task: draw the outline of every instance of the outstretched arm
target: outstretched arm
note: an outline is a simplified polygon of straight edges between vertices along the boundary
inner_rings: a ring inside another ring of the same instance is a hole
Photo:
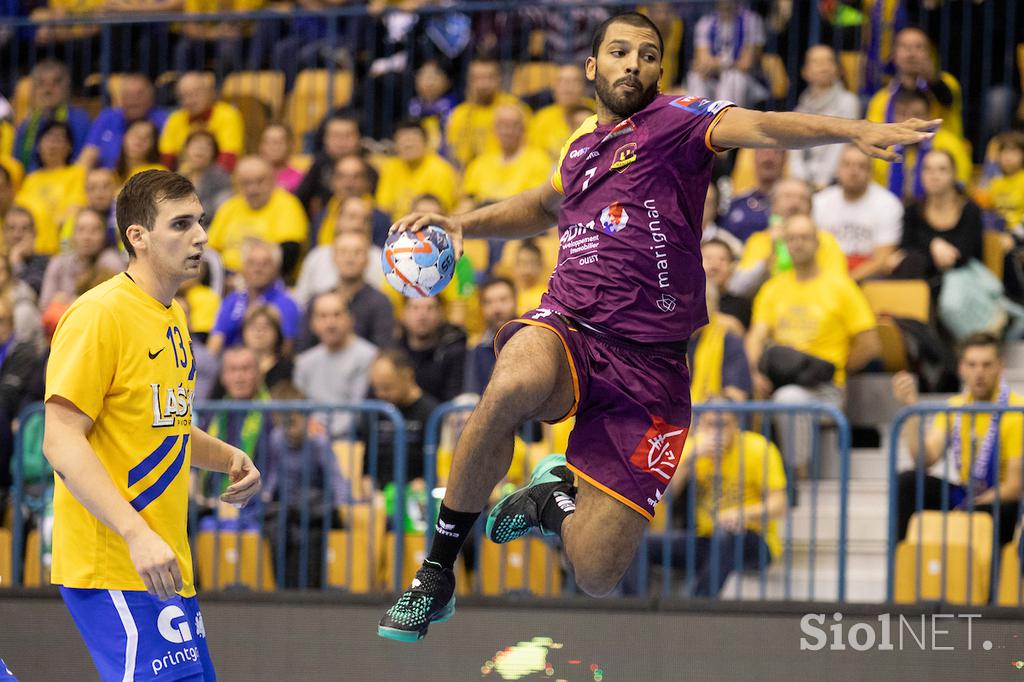
[[[901,123],[887,124],[792,112],[762,112],[733,107],[725,111],[711,133],[710,142],[717,148],[752,147],[757,148],[797,149],[829,144],[850,142],[870,156],[889,161],[899,161],[899,155],[887,149],[893,145],[915,144],[932,137],[942,120],[926,121],[911,119]]]
[[[559,209],[563,197],[548,182],[538,187],[527,190],[507,199],[460,215],[448,217],[431,213],[413,213],[398,220],[391,228],[391,232],[407,230],[416,231],[432,224],[442,227],[452,236],[456,253],[462,254],[462,238],[496,238],[513,239],[530,237],[544,232],[557,222]]]

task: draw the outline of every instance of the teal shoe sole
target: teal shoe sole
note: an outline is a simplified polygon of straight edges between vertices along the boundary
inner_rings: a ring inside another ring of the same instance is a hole
[[[378,636],[395,641],[404,642],[415,642],[426,636],[427,632],[412,631],[378,625]],[[431,624],[436,623],[443,623],[451,619],[455,612],[455,597],[454,595],[447,605],[437,614],[430,621]]]
[[[493,542],[500,544],[516,539],[525,535],[529,532],[529,527],[522,530],[513,530],[510,535],[504,535],[496,540],[494,532],[494,524],[508,500],[530,487],[539,484],[560,481],[558,477],[550,474],[551,470],[557,467],[568,465],[565,456],[560,454],[550,454],[538,462],[531,473],[531,477],[527,485],[511,493],[500,500],[489,513],[486,521],[485,532],[486,536]],[[547,536],[554,535],[548,531],[541,529],[542,534]]]

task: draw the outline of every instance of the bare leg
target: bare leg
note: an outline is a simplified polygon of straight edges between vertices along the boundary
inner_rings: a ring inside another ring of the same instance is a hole
[[[563,523],[561,534],[567,555],[574,569],[576,583],[587,594],[597,597],[605,596],[614,588],[631,564],[648,522],[644,516],[583,480],[578,480],[579,488],[576,500],[576,512],[568,516]]]
[[[526,326],[514,334],[501,351],[493,374],[480,402],[470,417],[457,444],[444,501],[446,507],[455,511],[478,512],[485,506],[494,487],[506,474],[511,464],[515,430],[527,419],[556,420],[570,412],[574,399],[571,373],[562,343],[554,332],[540,327]]]

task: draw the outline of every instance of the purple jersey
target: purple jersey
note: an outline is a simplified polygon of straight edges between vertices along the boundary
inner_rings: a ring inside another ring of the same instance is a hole
[[[710,180],[713,157],[709,134],[730,102],[709,100],[698,97],[661,95],[641,111],[616,125],[598,125],[596,115],[587,120],[567,141],[551,181],[554,188],[565,195],[559,215],[560,254],[543,306],[563,310],[588,325],[636,342],[651,343],[683,341],[707,322],[700,241],[703,205]]]

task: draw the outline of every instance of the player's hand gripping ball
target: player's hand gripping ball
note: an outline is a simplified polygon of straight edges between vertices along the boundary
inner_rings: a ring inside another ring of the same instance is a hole
[[[453,278],[456,261],[452,243],[447,233],[441,227],[431,225],[419,231],[401,231],[390,235],[386,241],[381,256],[385,277],[390,285],[407,298],[422,298],[436,295],[444,289]]]

